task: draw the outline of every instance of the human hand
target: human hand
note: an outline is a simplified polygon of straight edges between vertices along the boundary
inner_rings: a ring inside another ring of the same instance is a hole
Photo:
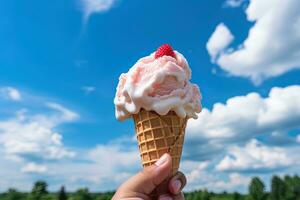
[[[158,196],[158,200],[184,200],[183,194],[181,191],[183,187],[184,187],[186,183],[186,179],[183,173],[179,172],[175,174],[172,178],[168,179],[171,172],[172,164],[172,157],[168,154],[164,154],[154,165],[147,167],[142,171],[132,177],[120,186],[111,200],[151,200],[151,193],[156,189],[161,186],[162,183],[165,182],[167,183],[163,193],[160,192],[160,195]]]

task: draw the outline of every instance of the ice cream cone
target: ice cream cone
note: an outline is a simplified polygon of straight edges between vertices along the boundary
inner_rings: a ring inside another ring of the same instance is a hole
[[[172,158],[172,169],[169,175],[170,176],[157,186],[150,196],[157,197],[158,195],[168,193],[168,189],[169,178],[178,171],[181,157],[187,120],[191,118],[197,119],[197,115],[201,110],[201,94],[198,86],[190,82],[191,76],[191,70],[187,61],[182,54],[176,51],[168,44],[164,44],[158,48],[155,52],[138,60],[130,69],[127,73],[121,73],[114,101],[116,118],[121,121],[133,117],[135,124],[136,135],[143,167],[149,166],[153,164],[165,153],[169,153]]]
[[[160,115],[153,111],[147,111],[143,109],[137,114],[134,114],[133,117],[135,124],[135,129],[141,158],[143,167],[149,166],[153,164],[165,153],[169,153],[172,158],[172,176],[177,172],[179,167],[184,139],[186,123],[187,123],[187,118],[181,118],[177,116],[175,112],[171,111],[166,115]]]

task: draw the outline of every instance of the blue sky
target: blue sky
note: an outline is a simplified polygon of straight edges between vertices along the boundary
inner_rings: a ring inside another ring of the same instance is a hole
[[[187,175],[189,181],[188,190],[207,187],[216,191],[229,190],[245,191],[249,178],[254,175],[260,175],[267,181],[272,174],[294,173],[300,170],[299,156],[292,153],[300,150],[300,69],[300,28],[299,1],[290,0],[280,4],[271,0],[261,4],[258,0],[172,1],[76,0],[66,1],[54,0],[50,2],[31,0],[25,2],[12,0],[0,2],[0,44],[0,153],[1,175],[0,186],[1,191],[13,186],[23,190],[29,190],[34,180],[43,179],[48,181],[53,191],[63,184],[71,190],[86,186],[95,191],[113,190],[121,182],[140,169],[140,163],[131,119],[121,123],[115,119],[113,100],[119,75],[127,71],[139,58],[151,54],[160,44],[169,43],[186,57],[192,70],[192,81],[200,86],[203,98],[203,110],[198,119],[189,121],[186,141],[181,168]]]

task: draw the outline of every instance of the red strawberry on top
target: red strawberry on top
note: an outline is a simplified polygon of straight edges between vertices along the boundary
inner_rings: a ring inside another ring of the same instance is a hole
[[[176,58],[176,56],[174,52],[172,47],[171,46],[167,44],[164,44],[162,45],[156,50],[155,55],[155,59],[157,59],[158,58],[166,55],[167,56],[172,56],[170,57]]]

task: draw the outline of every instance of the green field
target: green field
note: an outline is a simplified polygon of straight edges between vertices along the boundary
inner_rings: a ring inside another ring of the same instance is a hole
[[[254,177],[251,181],[248,188],[248,194],[241,194],[237,192],[231,193],[224,192],[222,193],[214,193],[207,190],[206,189],[185,193],[186,200],[300,200],[300,177],[296,175],[294,176],[288,176],[286,175],[283,179],[277,176],[273,176],[271,182],[271,187],[270,191],[266,191],[265,187],[265,183],[263,183],[259,177]],[[75,192],[71,193],[67,192],[63,186],[57,193],[51,193],[47,191],[47,183],[43,181],[39,181],[34,184],[31,192],[25,193],[19,192],[15,189],[9,189],[7,192],[0,194],[0,200],[110,200],[115,192],[97,193],[91,193],[87,188],[79,189]]]

